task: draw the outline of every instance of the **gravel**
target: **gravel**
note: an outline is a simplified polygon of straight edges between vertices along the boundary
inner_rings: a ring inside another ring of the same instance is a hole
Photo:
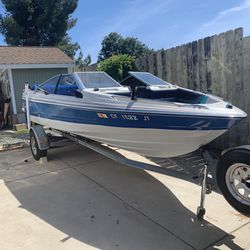
[[[26,145],[24,144],[28,145],[29,143],[29,135],[27,132],[27,131],[18,132],[10,130],[1,130],[0,133],[0,146],[4,147],[6,145],[10,146],[13,145],[21,144]]]

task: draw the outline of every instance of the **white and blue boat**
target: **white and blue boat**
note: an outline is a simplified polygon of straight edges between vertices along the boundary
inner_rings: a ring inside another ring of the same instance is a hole
[[[129,72],[129,77],[119,83],[103,72],[74,72],[76,73],[58,75],[39,85],[34,85],[32,90],[28,92],[29,102],[30,118],[32,122],[51,128],[81,136],[103,143],[151,157],[172,157],[189,153],[210,142],[227,131],[231,127],[247,116],[245,112],[215,96],[179,87],[169,83],[147,72]]]

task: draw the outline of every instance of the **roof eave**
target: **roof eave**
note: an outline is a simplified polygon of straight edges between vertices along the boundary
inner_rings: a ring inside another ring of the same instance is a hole
[[[72,68],[76,65],[73,63],[54,63],[50,64],[0,64],[0,69],[19,69],[36,68]]]

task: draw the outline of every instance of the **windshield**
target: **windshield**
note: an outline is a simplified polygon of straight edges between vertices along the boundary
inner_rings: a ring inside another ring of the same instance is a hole
[[[150,73],[146,72],[129,72],[129,74],[147,85],[170,85],[170,84],[163,80]]]
[[[116,87],[120,87],[121,85],[108,75],[104,72],[78,72],[77,74],[80,79],[85,87],[86,88],[103,88]]]

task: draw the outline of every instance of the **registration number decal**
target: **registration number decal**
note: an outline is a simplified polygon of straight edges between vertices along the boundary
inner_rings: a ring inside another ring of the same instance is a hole
[[[103,113],[97,113],[98,117],[100,118],[104,118],[119,119],[119,118],[121,119],[135,121],[141,120],[146,121],[150,121],[150,117],[148,116],[139,116],[132,114],[117,114],[113,113],[109,114]]]
[[[137,116],[135,115],[122,115],[122,118],[126,120],[138,120]]]

